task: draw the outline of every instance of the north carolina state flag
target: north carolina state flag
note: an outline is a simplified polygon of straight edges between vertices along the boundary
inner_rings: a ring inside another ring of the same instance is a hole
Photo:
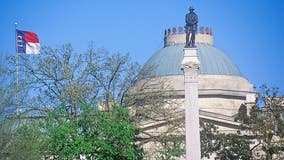
[[[39,40],[37,35],[33,32],[26,31],[16,30],[16,45],[17,51],[18,53],[35,54],[39,54],[40,52],[40,45]]]

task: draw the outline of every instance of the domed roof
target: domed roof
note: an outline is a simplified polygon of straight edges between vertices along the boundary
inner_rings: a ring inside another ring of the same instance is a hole
[[[230,58],[223,52],[213,46],[213,45],[205,43],[196,43],[197,49],[197,53],[200,63],[199,74],[214,75],[223,75],[238,76],[242,76],[238,68]],[[154,67],[150,74],[151,75],[160,76],[179,75],[183,75],[181,68],[181,63],[183,58],[184,52],[183,53],[184,44],[177,44],[173,45],[167,46],[157,52],[145,63],[144,68],[150,67]]]

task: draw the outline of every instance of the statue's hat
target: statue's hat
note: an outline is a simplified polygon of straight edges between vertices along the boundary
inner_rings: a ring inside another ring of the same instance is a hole
[[[191,6],[190,5],[189,10],[193,10],[195,9]]]

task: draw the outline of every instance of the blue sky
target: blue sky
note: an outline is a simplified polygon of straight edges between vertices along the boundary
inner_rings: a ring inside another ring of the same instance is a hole
[[[163,47],[163,39],[164,29],[181,26],[184,26],[184,16],[188,11],[189,5],[193,5],[197,14],[199,15],[199,26],[209,26],[213,28],[213,33],[215,46],[229,55],[239,68],[244,76],[252,83],[257,86],[264,83],[273,86],[279,86],[283,92],[284,90],[284,1],[280,0],[139,0],[45,0],[2,0],[0,7],[0,35],[0,54],[14,54],[15,50],[14,43],[14,27],[13,22],[18,21],[19,25],[18,29],[26,30],[36,32],[40,39],[41,45],[57,47],[65,43],[72,43],[75,50],[79,52],[86,50],[89,41],[93,41],[97,48],[105,48],[112,52],[129,53],[133,59],[143,64],[154,53],[158,50]]]

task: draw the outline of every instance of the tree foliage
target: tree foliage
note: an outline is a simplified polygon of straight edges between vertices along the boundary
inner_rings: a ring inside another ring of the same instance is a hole
[[[134,145],[134,137],[137,132],[136,128],[131,123],[127,111],[121,107],[110,107],[113,106],[122,105],[126,106],[124,99],[128,90],[136,81],[141,73],[139,64],[131,61],[129,55],[111,54],[107,51],[103,49],[97,49],[91,44],[86,52],[82,53],[76,53],[70,44],[66,44],[57,48],[43,47],[40,55],[19,55],[19,86],[15,85],[16,60],[14,56],[9,57],[9,65],[1,66],[1,77],[0,82],[5,81],[1,84],[0,93],[4,96],[0,98],[1,108],[0,122],[1,132],[1,157],[7,157],[16,156],[16,153],[25,152],[26,159],[38,159],[27,155],[39,155],[34,153],[39,153],[46,156],[53,156],[53,158],[66,159],[78,158],[80,154],[88,157],[95,157],[98,159],[116,159],[113,157],[120,157],[120,159],[136,159],[143,156],[143,152],[139,148]],[[42,137],[28,138],[29,135],[32,136],[34,131],[40,132]],[[32,125],[30,122],[34,119],[38,120],[41,125]],[[27,134],[19,133],[25,129],[27,130]],[[34,147],[23,147],[35,143]],[[103,111],[98,111],[99,107],[104,107]],[[6,75],[10,78],[5,79]],[[81,106],[82,103],[86,105]]]
[[[1,137],[1,159],[17,159],[22,160],[26,159],[37,160],[42,158],[47,159],[80,159],[81,156],[89,159],[106,160],[104,159],[114,160],[118,159],[125,160],[129,160],[142,159],[144,151],[135,145],[135,136],[137,132],[137,128],[130,122],[130,117],[126,108],[119,106],[113,106],[111,111],[100,111],[89,105],[80,105],[80,113],[75,117],[70,115],[70,114],[66,109],[66,105],[61,105],[50,112],[46,118],[33,120],[33,119],[26,120],[11,131]]]
[[[217,159],[225,160],[238,159],[244,159],[248,160],[252,158],[252,154],[250,148],[251,143],[247,137],[239,134],[228,134],[220,133],[215,125],[207,122],[201,121],[200,124],[200,129],[201,151],[201,158],[210,158],[215,153]],[[163,139],[163,142],[159,148],[158,153],[156,157],[158,159],[168,160],[172,160],[176,159],[180,157],[185,157],[185,135],[176,137],[174,136]]]
[[[252,159],[252,154],[250,150],[250,143],[248,139],[245,136],[237,134],[221,134],[223,133],[219,134],[217,139],[218,141],[218,147],[216,151],[218,157],[222,160],[242,159],[243,159],[247,160]]]
[[[38,126],[38,122],[31,120],[27,123],[28,122],[22,122],[22,120],[18,119],[12,119],[14,120],[9,119],[4,122],[1,123],[1,137],[0,144],[1,148],[0,155],[1,159],[8,160],[13,159],[24,160],[29,159],[34,160],[39,159],[42,157],[40,148],[41,148],[43,138]]]
[[[111,54],[107,51],[103,49],[95,49],[91,43],[86,52],[82,53],[75,52],[69,43],[57,48],[43,47],[40,55],[19,55],[19,96],[21,101],[19,102],[23,112],[34,112],[36,111],[42,114],[48,113],[51,108],[65,103],[71,115],[76,115],[78,105],[84,103],[93,104],[99,102],[103,102],[109,111],[109,104],[114,101],[122,104],[128,89],[134,83],[138,76],[140,70],[140,66],[137,62],[132,62],[128,54],[124,55],[118,54]],[[10,61],[12,65],[16,64],[16,58],[11,56]]]
[[[214,152],[218,158],[222,160],[241,159],[247,159],[247,160],[252,158],[252,154],[250,150],[250,145],[251,143],[247,137],[243,135],[230,133],[232,134],[230,134],[220,133],[215,125],[211,123],[205,122],[201,122],[200,125],[201,129],[200,133],[201,139],[201,150],[202,158],[210,158]]]
[[[277,158],[281,159],[281,156],[283,156],[284,144],[284,121],[283,117],[284,109],[284,96],[279,94],[279,89],[275,87],[270,88],[263,84],[260,88],[260,94],[257,103],[252,107],[248,116],[246,115],[240,116],[243,117],[239,119],[247,129],[248,133],[250,133],[252,137],[256,139],[256,143],[252,148],[252,152],[254,152],[256,157],[264,159],[270,159]],[[265,154],[261,154],[261,152],[257,152],[257,150],[261,150]]]
[[[212,154],[213,152],[217,151],[218,137],[219,132],[217,131],[217,127],[211,123],[203,122],[201,120],[200,124],[200,128],[201,128],[200,132],[201,148],[201,155],[202,159],[204,157],[209,158]]]
[[[157,151],[158,153],[155,158],[161,160],[174,160],[182,156],[184,156],[185,152],[184,140],[184,137],[169,137],[167,138],[163,138],[160,149]]]
[[[77,159],[81,156],[85,156],[89,159],[93,158],[94,159],[103,160],[107,159],[112,160],[116,159],[127,160],[134,160],[139,158],[139,155],[142,155],[142,151],[137,148],[134,143],[136,130],[136,127],[130,123],[130,117],[127,110],[120,106],[113,106],[111,111],[107,112],[103,111],[99,111],[88,105],[83,105],[81,113],[75,118],[70,117],[68,113],[66,113],[65,109],[61,107],[50,113],[45,122],[43,122],[44,126],[44,133],[47,137],[45,144],[46,156],[52,155],[58,159]]]

